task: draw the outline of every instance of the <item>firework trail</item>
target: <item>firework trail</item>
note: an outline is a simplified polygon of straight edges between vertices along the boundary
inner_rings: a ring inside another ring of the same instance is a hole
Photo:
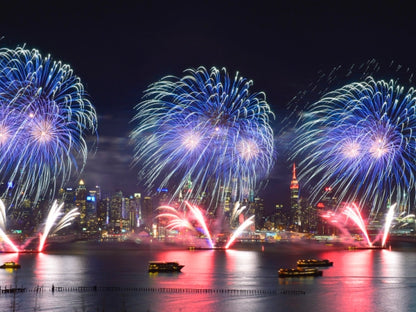
[[[213,248],[214,245],[213,242],[210,232],[208,229],[205,219],[200,210],[199,208],[195,206],[186,201],[185,203],[188,208],[191,212],[197,221],[198,221],[202,228],[205,235],[206,235],[208,243],[210,248]]]
[[[394,205],[391,205],[386,216],[386,220],[385,222],[382,240],[382,246],[384,247],[386,243],[388,235],[390,230],[394,215],[395,207],[396,209],[396,204],[392,204]]]
[[[75,217],[79,215],[78,209],[76,207],[67,213],[63,215],[62,210],[64,203],[58,205],[56,199],[52,205],[45,222],[45,227],[43,232],[40,236],[40,240],[38,250],[39,252],[43,251],[46,240],[48,235],[56,233],[63,228],[70,225],[75,218]]]
[[[155,217],[158,218],[165,218],[169,219],[169,222],[166,228],[170,230],[184,228],[186,228],[193,231],[197,231],[194,227],[184,215],[179,212],[179,211],[172,207],[164,205],[157,208],[157,210],[166,210],[167,212],[160,213]]]
[[[232,235],[229,240],[225,246],[225,249],[228,249],[234,242],[237,237],[248,227],[253,224],[254,224],[254,218],[255,216],[253,215],[243,222]]]
[[[232,226],[237,222],[240,215],[245,209],[246,211],[247,206],[241,206],[240,202],[236,202],[232,211],[230,219],[230,225]]]
[[[353,204],[347,204],[343,209],[341,215],[335,212],[330,210],[320,215],[323,218],[332,225],[337,227],[343,233],[345,238],[351,238],[351,234],[348,230],[346,226],[348,221],[352,221],[361,231],[365,238],[369,247],[372,247],[374,243],[378,241],[382,237],[381,247],[385,247],[387,239],[394,217],[394,212],[397,205],[395,204],[391,205],[388,210],[382,232],[371,242],[368,233],[366,225],[363,219],[359,208],[356,204],[352,203]],[[342,214],[345,218],[343,219],[341,218]]]
[[[0,199],[0,229],[3,229],[1,230],[6,231],[6,221],[7,223],[6,214],[6,209],[3,200]]]
[[[370,240],[364,220],[362,218],[361,214],[357,205],[353,203],[354,204],[349,205],[343,210],[343,214],[344,214],[354,222],[360,229],[365,237],[365,238],[367,242],[370,247],[372,246],[372,242]]]
[[[186,228],[191,230],[195,232],[200,232],[206,236],[209,248],[214,248],[214,243],[209,229],[205,219],[200,209],[196,206],[185,200],[185,206],[191,214],[187,216],[174,208],[166,205],[156,208],[166,212],[159,213],[155,218],[166,218],[169,220],[166,229],[175,229]],[[248,227],[254,223],[254,215],[253,215],[240,225],[234,232],[226,244],[225,249],[228,249],[234,242],[239,235]],[[194,226],[191,222],[194,219],[201,228],[201,229]],[[243,209],[246,207],[242,207],[242,211]]]
[[[13,201],[17,203],[33,195],[35,201],[49,191],[53,194],[56,189],[63,186],[75,171],[82,171],[87,159],[88,147],[86,140],[86,135],[96,136],[97,119],[95,110],[88,99],[80,79],[74,75],[70,66],[53,60],[49,55],[44,57],[36,50],[27,50],[23,48],[17,48],[13,50],[2,48],[0,52],[0,144],[1,148],[0,159],[0,176],[3,181],[12,181],[14,186],[14,194]]]
[[[157,210],[161,210],[166,212],[159,213],[155,218],[166,218],[169,220],[166,229],[176,229],[185,228],[197,232],[204,234],[207,238],[208,243],[210,248],[213,248],[213,243],[212,238],[204,217],[200,209],[186,201],[185,200],[185,205],[188,209],[191,214],[187,216],[176,209],[170,206],[164,205],[157,208]],[[201,229],[194,226],[191,222],[194,219],[201,228]]]
[[[132,121],[136,125],[130,136],[135,145],[134,164],[140,165],[139,177],[150,187],[168,187],[174,191],[174,196],[178,196],[181,190],[190,178],[198,187],[187,193],[185,199],[198,198],[209,198],[208,206],[216,210],[216,204],[222,201],[231,191],[235,201],[243,198],[251,191],[256,191],[261,181],[267,176],[274,164],[274,150],[273,133],[269,120],[274,117],[263,93],[251,93],[252,82],[236,74],[233,81],[225,69],[219,70],[214,67],[209,71],[202,67],[186,70],[186,75],[181,78],[168,76],[153,84],[147,89],[142,101],[135,107],[136,113]]]
[[[355,201],[361,206],[367,204],[373,212],[378,212],[380,207],[384,207],[389,199],[394,196],[402,203],[412,197],[405,193],[415,186],[415,166],[416,148],[414,132],[416,134],[416,116],[415,109],[416,93],[414,89],[407,90],[393,81],[376,81],[370,77],[364,81],[352,83],[327,94],[319,101],[309,106],[300,118],[300,125],[297,132],[297,139],[294,145],[293,156],[302,160],[299,165],[300,170],[299,181],[310,186],[312,200],[318,200],[325,186],[331,186],[339,200],[348,202]]]
[[[415,215],[416,214],[407,214],[406,216],[406,212],[402,212],[397,218],[398,223],[394,226],[400,227],[404,227],[410,224],[414,223]]]
[[[19,249],[17,247],[10,239],[7,235],[6,232],[6,209],[4,204],[2,200],[0,198],[0,238],[16,252],[19,252]]]

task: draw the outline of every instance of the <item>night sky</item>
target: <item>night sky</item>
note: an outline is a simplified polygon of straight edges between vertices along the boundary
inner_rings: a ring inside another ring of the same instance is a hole
[[[89,158],[83,177],[88,187],[100,185],[105,193],[120,189],[127,194],[144,190],[136,177],[138,168],[131,168],[132,148],[128,141],[128,136],[133,127],[130,121],[134,114],[134,106],[139,102],[147,86],[167,75],[181,76],[186,68],[207,67],[225,67],[232,76],[238,70],[241,76],[254,80],[253,92],[264,91],[276,115],[275,125],[278,159],[267,188],[261,194],[269,204],[288,201],[291,165],[287,158],[287,131],[281,131],[288,113],[288,104],[295,95],[316,79],[317,73],[328,71],[341,65],[361,64],[371,59],[388,64],[391,60],[413,69],[416,61],[416,21],[413,8],[396,2],[350,1],[119,1],[57,1],[53,2],[35,1],[8,1],[0,6],[0,47],[13,48],[24,45],[29,49],[38,49],[43,55],[50,54],[56,60],[69,64],[81,79],[99,116],[99,139],[97,153]]]

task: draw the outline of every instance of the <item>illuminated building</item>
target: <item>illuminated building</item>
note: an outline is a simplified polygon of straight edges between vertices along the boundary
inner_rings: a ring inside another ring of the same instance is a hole
[[[122,213],[124,204],[124,200],[123,195],[121,191],[118,191],[112,196],[110,200],[109,215],[109,226],[113,233],[117,234],[121,233],[123,225],[122,224]]]
[[[290,186],[290,213],[292,221],[291,224],[297,231],[301,226],[301,214],[299,202],[299,185],[296,176],[296,167],[294,163],[293,165],[292,174],[292,178]]]
[[[75,206],[75,191],[73,188],[69,187],[67,188],[61,192],[62,196],[62,200],[64,203],[64,211],[67,212],[74,208]]]
[[[82,231],[86,231],[86,223],[87,209],[86,205],[87,191],[83,180],[81,179],[77,188],[75,191],[75,204],[78,209],[78,211],[80,214],[80,224]]]
[[[134,193],[134,195],[130,197],[129,206],[129,220],[130,230],[133,230],[141,225],[142,222],[141,193]]]
[[[298,229],[300,231],[306,233],[316,233],[317,227],[318,218],[317,211],[316,207],[313,207],[307,199],[301,197],[300,199],[299,197],[299,207],[300,225]]]
[[[264,201],[263,199],[259,197],[255,197],[254,200],[254,202],[250,205],[254,206],[255,216],[255,228],[260,230],[263,227],[265,219],[264,210]]]
[[[229,188],[225,188],[224,193],[224,203],[223,201],[224,206],[223,210],[226,215],[228,215],[230,213],[231,207],[231,189]]]
[[[273,213],[271,217],[271,221],[274,225],[275,230],[276,229],[283,230],[286,228],[287,222],[287,218],[286,213],[285,213],[283,204],[275,204],[275,208]]]
[[[90,190],[87,195],[86,200],[86,209],[85,226],[87,233],[90,234],[96,233],[98,228],[97,208],[98,198],[97,191],[95,190]]]
[[[150,196],[146,196],[145,198],[144,196],[142,211],[142,216],[144,223],[143,225],[150,231],[151,231],[153,222],[153,206],[152,199]]]
[[[337,228],[328,223],[325,219],[318,217],[321,215],[325,214],[325,211],[335,211],[337,207],[337,198],[333,195],[333,191],[331,187],[325,187],[320,201],[316,207],[318,219],[317,217],[317,233],[323,235],[332,235],[337,233]]]
[[[108,229],[109,219],[109,213],[110,199],[107,197],[104,198],[99,200],[97,206],[97,222],[98,230],[101,230]]]

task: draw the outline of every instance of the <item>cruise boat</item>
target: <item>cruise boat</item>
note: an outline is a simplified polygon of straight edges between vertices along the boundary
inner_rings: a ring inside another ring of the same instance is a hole
[[[279,277],[283,278],[290,277],[299,277],[318,276],[322,276],[322,271],[319,270],[315,268],[309,268],[305,269],[301,268],[296,268],[298,269],[280,269],[278,272]]]
[[[386,249],[389,247],[385,246],[377,246],[379,245],[373,246],[373,245],[371,246],[348,246],[348,250],[366,250],[368,249],[373,250],[377,250]]]
[[[297,261],[297,266],[300,267],[319,267],[332,266],[333,264],[334,263],[326,259],[322,260],[314,259],[301,259]]]
[[[181,265],[177,262],[172,262],[154,261],[150,261],[149,264],[148,271],[151,272],[180,272],[184,265]]]
[[[9,261],[11,262],[5,262],[2,266],[1,264],[0,268],[5,269],[13,269],[20,268],[21,266],[21,265],[15,262]]]
[[[224,247],[219,246],[209,247],[200,247],[192,246],[188,246],[188,250],[228,250]]]

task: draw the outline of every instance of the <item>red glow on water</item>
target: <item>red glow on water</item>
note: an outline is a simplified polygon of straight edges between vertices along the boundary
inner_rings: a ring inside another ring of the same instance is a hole
[[[152,301],[152,311],[214,311],[208,308],[214,299],[212,294],[203,290],[214,289],[218,287],[216,283],[218,276],[218,267],[223,267],[225,259],[218,253],[226,253],[227,251],[204,250],[182,251],[167,250],[157,252],[156,259],[150,259],[148,260],[169,261],[176,261],[185,266],[179,273],[160,274],[156,273],[155,274],[149,273],[150,287],[161,288],[169,288],[181,290],[201,290],[199,291],[182,292],[170,294],[161,294],[164,300],[156,300]],[[177,307],[182,307],[178,310]]]
[[[38,248],[38,252],[42,252],[43,251],[46,240],[46,235],[41,235],[43,234],[39,233],[39,243],[40,241]]]
[[[375,283],[380,283],[380,280],[371,277],[378,275],[378,268],[374,266],[379,262],[378,258],[383,250],[358,250],[346,252],[340,252],[334,251],[324,252],[319,256],[323,259],[329,259],[334,262],[333,268],[324,269],[323,276],[327,278],[320,281],[325,285],[329,285],[333,282],[332,277],[336,278],[338,282],[329,288],[328,296],[336,296],[336,300],[339,307],[342,307],[342,311],[348,312],[359,311],[377,311],[379,302],[374,302],[375,294],[374,296]]]
[[[157,215],[157,218],[162,219],[164,218],[169,220],[166,226],[167,229],[178,229],[185,228],[201,232],[205,236],[209,246],[209,248],[216,248],[209,228],[203,212],[199,207],[187,201],[183,201],[191,214],[186,214],[178,211],[177,209],[170,206],[161,206],[157,208],[168,212],[163,212]],[[226,243],[224,248],[228,249],[235,241],[248,227],[254,223],[254,216],[252,216],[246,220],[234,231],[229,239]],[[237,213],[238,220],[245,220],[241,213]],[[195,223],[195,219],[200,228],[194,227]],[[241,207],[242,208],[236,211],[243,211],[246,207]],[[220,232],[218,236],[219,238],[222,234]],[[234,219],[235,215],[231,218]]]

